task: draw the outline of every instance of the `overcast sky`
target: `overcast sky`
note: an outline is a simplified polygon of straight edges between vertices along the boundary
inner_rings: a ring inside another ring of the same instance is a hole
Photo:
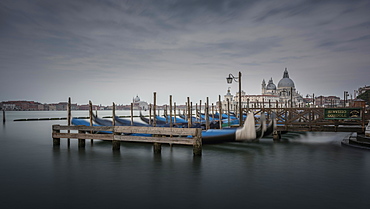
[[[157,92],[157,104],[169,103],[169,95],[173,95],[173,100],[178,104],[183,104],[189,96],[194,104],[209,97],[211,103],[217,101],[219,95],[225,95],[229,86],[233,94],[238,91],[238,84],[227,85],[225,78],[231,73],[236,76],[242,71],[242,89],[248,94],[261,94],[261,82],[272,78],[276,86],[282,77],[286,67],[298,91],[305,96],[309,94],[343,96],[343,91],[352,91],[370,83],[370,1],[342,0],[324,1],[312,0],[270,1],[258,0],[252,1],[242,0],[75,0],[0,0],[0,101],[17,100],[31,100],[47,103],[66,101],[70,96],[73,103],[86,104],[90,100],[95,104],[109,105],[113,102],[120,104],[129,104],[136,95],[149,103],[153,103],[153,92]]]

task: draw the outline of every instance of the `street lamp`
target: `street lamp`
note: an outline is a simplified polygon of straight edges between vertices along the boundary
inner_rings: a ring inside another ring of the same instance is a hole
[[[349,95],[348,92],[349,91],[344,91],[344,102],[343,107],[346,107],[346,100],[349,100],[347,99]]]
[[[311,97],[312,99],[312,106],[315,107],[315,103],[314,105],[315,101],[315,97],[314,94],[310,95],[311,94],[307,94],[306,97],[306,98]]]
[[[230,76],[226,78],[228,84],[231,84],[233,80],[238,83],[239,83],[239,124],[240,128],[242,126],[243,118],[242,111],[241,94],[241,77],[242,75],[240,71],[239,72],[239,76],[237,77],[235,77],[231,74],[228,75]]]

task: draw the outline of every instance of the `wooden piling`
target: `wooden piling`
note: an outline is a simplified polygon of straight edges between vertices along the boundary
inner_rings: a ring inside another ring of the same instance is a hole
[[[113,101],[112,112],[112,126],[115,126],[115,115],[116,117],[115,112],[115,104]]]
[[[149,125],[152,125],[152,104],[149,104]]]
[[[188,122],[188,127],[190,128],[192,125],[192,117],[190,109],[190,99],[191,98],[187,97],[187,108],[188,116],[187,114]]]
[[[78,139],[78,147],[81,148],[85,148],[85,139]],[[82,133],[84,132],[79,130],[78,133]],[[92,138],[91,140],[93,140]]]
[[[276,130],[274,130],[273,135],[273,140],[276,141],[280,141],[281,137],[281,132]]]
[[[219,112],[219,128],[222,129],[222,113],[223,115],[222,110],[221,95],[219,95],[219,108],[218,106]]]
[[[133,103],[131,103],[131,108],[129,109],[131,109],[130,113],[130,117],[131,121],[130,119],[131,123],[131,126],[133,126]]]
[[[153,142],[153,150],[154,154],[160,154],[161,152],[161,143],[159,143],[155,142],[154,144]]]
[[[199,107],[199,113],[200,115],[202,112],[202,106],[201,108],[202,104],[202,100],[200,100]],[[199,118],[199,123],[200,121],[201,123],[201,118],[199,114],[199,116],[200,117],[196,117]],[[198,115],[198,112],[195,114]]]
[[[193,155],[196,156],[201,156],[202,154],[202,142],[201,133],[201,129],[197,129],[196,132],[195,137],[194,135],[195,139],[193,143]]]
[[[5,109],[2,110],[3,114],[3,123],[7,122],[6,121]]]
[[[89,118],[90,126],[93,126],[93,116],[92,103],[90,99],[89,102]],[[93,139],[91,139],[91,145],[93,145]],[[90,133],[92,134],[94,132],[91,131]]]
[[[170,95],[170,102],[169,106],[170,110],[170,127],[174,126],[173,125],[172,116],[172,95]],[[166,117],[167,119],[167,116]]]
[[[228,126],[230,126],[230,102],[228,98],[227,101],[227,107],[228,121]]]
[[[196,116],[198,112],[198,106],[196,102],[195,110],[196,114],[195,112]]]
[[[60,145],[60,138],[53,138],[53,146],[55,147],[59,147]],[[60,129],[58,129],[56,128],[61,126],[58,125],[53,125],[53,129],[52,132],[56,134],[59,133],[60,133]]]
[[[211,111],[212,119],[214,122],[215,117],[214,116],[214,103],[212,103],[211,106]]]
[[[205,109],[206,124],[206,130],[210,129],[209,113],[209,97],[206,98]]]
[[[114,151],[120,150],[120,141],[114,140],[114,139],[113,137],[112,144],[112,150],[116,150]],[[117,125],[115,123],[115,104],[113,101],[113,106],[112,110],[113,108],[112,119],[112,124],[113,126]],[[132,124],[132,112],[131,114],[131,126]],[[132,106],[131,107],[131,112],[132,110]],[[114,135],[117,133],[113,133]],[[130,104],[132,105],[132,103]]]
[[[120,150],[120,141],[116,140],[112,140],[112,150],[116,151]]]
[[[71,124],[71,99],[69,96],[68,100],[67,111],[67,125],[70,126]],[[69,149],[70,145],[70,138],[68,138],[67,141],[67,146]],[[70,133],[70,130],[68,130],[67,133]]]
[[[191,127],[193,123],[192,120],[193,112],[192,114],[193,106],[192,102],[190,102],[190,113],[191,125]]]
[[[153,127],[156,127],[156,92],[154,92],[153,95],[153,101],[154,99],[153,104]]]
[[[176,123],[176,102],[174,102],[174,123]]]

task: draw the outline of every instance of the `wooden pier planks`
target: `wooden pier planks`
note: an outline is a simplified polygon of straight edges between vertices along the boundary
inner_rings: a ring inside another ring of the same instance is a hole
[[[60,146],[60,138],[90,139],[117,141],[134,142],[155,143],[156,145],[164,143],[170,144],[191,145],[193,146],[193,154],[198,156],[202,154],[201,128],[182,128],[160,127],[148,127],[126,126],[70,126],[52,125],[52,134],[53,142],[54,146]],[[135,134],[133,133],[147,134],[151,134],[154,136],[142,136],[122,135],[122,133]],[[108,132],[113,132],[110,134],[106,134],[96,133],[103,131]],[[73,130],[78,131],[78,133],[68,133]],[[61,131],[69,131],[66,133],[62,133]]]

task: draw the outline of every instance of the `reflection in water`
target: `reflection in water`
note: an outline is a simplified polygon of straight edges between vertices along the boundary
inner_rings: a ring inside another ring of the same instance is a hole
[[[1,175],[0,187],[4,192],[1,196],[0,208],[26,208],[31,206],[45,208],[149,208],[154,207],[169,208],[270,208],[364,208],[368,203],[367,198],[370,194],[368,177],[370,176],[370,152],[342,147],[339,142],[348,133],[314,133],[304,132],[283,134],[281,142],[275,142],[270,138],[263,138],[257,143],[228,143],[203,146],[203,156],[194,158],[191,146],[163,145],[161,155],[153,154],[153,145],[138,143],[121,143],[121,149],[117,152],[112,151],[112,142],[95,140],[93,147],[87,139],[85,149],[79,149],[77,139],[71,139],[71,144],[68,149],[66,140],[62,139],[60,147],[52,147],[51,127],[56,121],[8,122],[0,128],[0,157]]]

